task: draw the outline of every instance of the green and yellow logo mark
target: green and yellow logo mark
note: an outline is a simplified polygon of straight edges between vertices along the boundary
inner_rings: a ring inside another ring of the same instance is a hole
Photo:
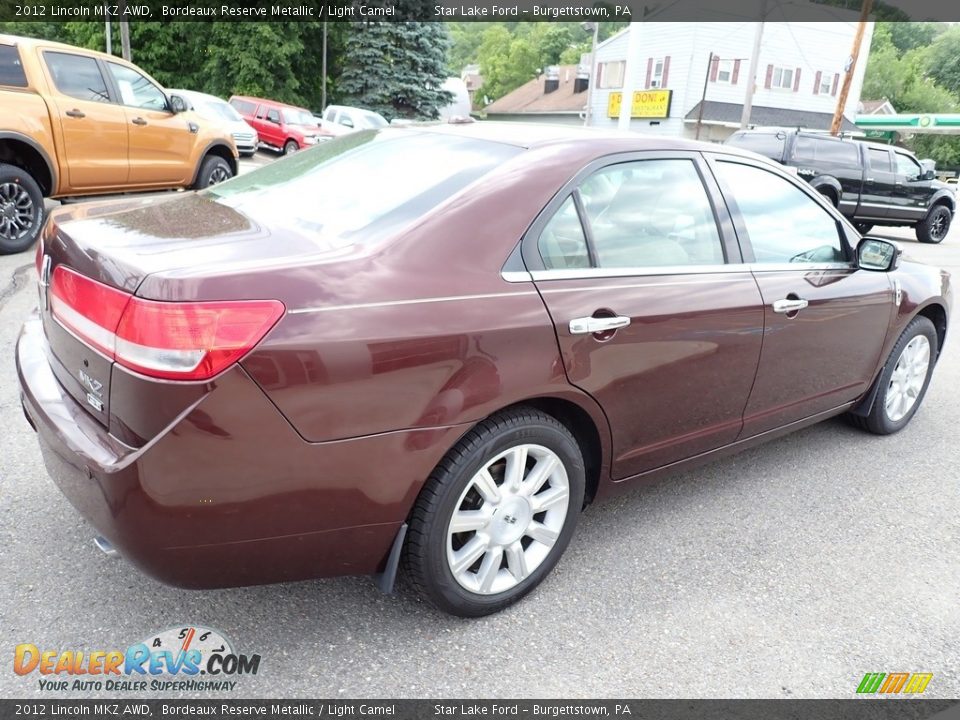
[[[923,693],[933,677],[933,673],[866,673],[855,692],[865,694],[873,694],[877,693],[884,694],[918,694]]]

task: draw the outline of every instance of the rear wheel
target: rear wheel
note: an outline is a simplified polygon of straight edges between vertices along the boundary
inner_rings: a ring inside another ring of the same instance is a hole
[[[518,409],[487,419],[465,436],[451,451],[429,479],[416,504],[410,520],[405,551],[406,574],[423,597],[441,610],[463,617],[477,617],[499,611],[525,596],[550,572],[568,544],[582,506],[584,491],[584,465],[578,444],[568,429],[554,418],[531,409]]]
[[[875,434],[891,434],[900,430],[907,425],[918,409],[928,387],[938,350],[938,337],[933,323],[926,317],[918,316],[908,324],[892,350],[878,381],[881,386],[869,415],[865,417],[849,416],[854,424]]]
[[[834,207],[838,207],[838,199],[836,194],[832,188],[826,187],[816,188]]]
[[[920,242],[938,244],[945,238],[949,230],[952,218],[952,214],[949,208],[944,205],[938,205],[931,209],[925,218],[916,227],[916,233],[917,237]]]
[[[231,178],[233,174],[229,164],[222,158],[215,155],[211,155],[204,160],[197,178],[194,188],[199,189],[215,185]]]
[[[286,142],[283,149],[283,155],[289,155],[297,152],[300,148],[297,142],[291,139]]]
[[[0,254],[10,254],[24,251],[33,245],[41,230],[45,216],[43,194],[38,184],[29,174],[20,168],[7,164],[0,164]]]

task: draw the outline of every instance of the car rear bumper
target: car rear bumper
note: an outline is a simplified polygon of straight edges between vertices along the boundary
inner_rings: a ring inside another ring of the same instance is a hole
[[[308,443],[301,438],[239,365],[220,376],[206,395],[142,448],[130,448],[115,438],[64,391],[51,370],[47,342],[37,318],[27,321],[17,343],[16,358],[24,412],[37,433],[47,473],[72,504],[127,560],[158,580],[181,587],[206,588],[256,584],[339,575],[371,574],[382,570],[394,538],[431,469],[464,429],[458,427],[391,433],[328,443]]]

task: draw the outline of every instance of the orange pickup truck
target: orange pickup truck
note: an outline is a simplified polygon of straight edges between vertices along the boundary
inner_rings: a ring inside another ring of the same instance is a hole
[[[168,94],[159,84],[135,66],[116,57],[63,44],[0,34],[0,254],[18,253],[32,246],[45,220],[43,199],[96,195],[132,191],[209,186],[237,174],[238,154],[231,135],[192,112],[180,96]]]

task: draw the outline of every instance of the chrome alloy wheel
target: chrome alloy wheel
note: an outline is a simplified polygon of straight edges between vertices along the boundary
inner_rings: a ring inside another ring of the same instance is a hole
[[[916,335],[904,348],[891,375],[885,398],[885,412],[891,422],[898,422],[908,414],[915,404],[923,388],[928,373],[931,357],[929,340],[923,335]]]
[[[17,183],[8,182],[0,185],[0,236],[10,240],[16,240],[26,235],[36,221],[36,207],[27,190]]]
[[[562,461],[553,451],[540,445],[526,444],[512,447],[490,460],[474,475],[461,495],[448,525],[446,554],[449,568],[460,586],[471,592],[488,595],[510,590],[524,580],[547,558],[560,535],[567,515],[570,493],[568,476]]]

